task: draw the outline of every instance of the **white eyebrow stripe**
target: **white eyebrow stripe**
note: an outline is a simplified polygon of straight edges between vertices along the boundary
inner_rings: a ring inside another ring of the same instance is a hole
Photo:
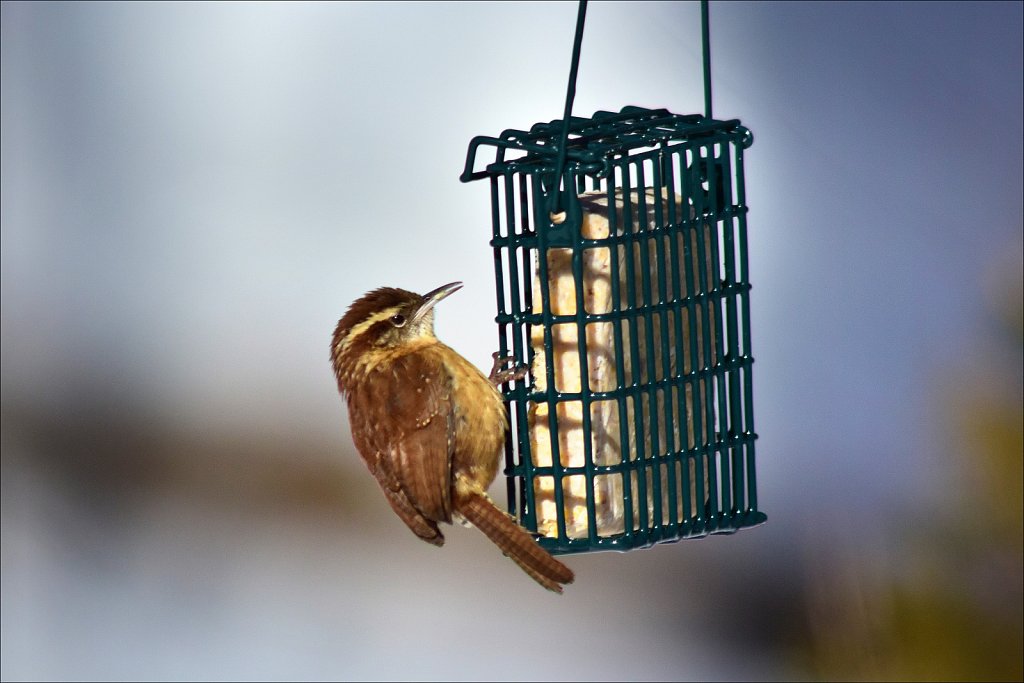
[[[338,343],[335,348],[336,353],[342,351],[358,336],[371,326],[380,321],[390,318],[401,310],[401,306],[393,306],[373,314],[369,317],[351,328],[348,332]]]

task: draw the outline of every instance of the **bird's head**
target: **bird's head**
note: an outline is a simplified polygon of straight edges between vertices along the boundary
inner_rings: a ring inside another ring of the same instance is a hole
[[[383,287],[369,292],[354,302],[336,326],[331,345],[331,358],[340,385],[344,391],[344,377],[352,372],[358,364],[372,364],[375,355],[384,355],[407,344],[434,339],[434,308],[436,304],[462,287],[462,282],[453,282],[437,288],[423,295],[399,288]]]

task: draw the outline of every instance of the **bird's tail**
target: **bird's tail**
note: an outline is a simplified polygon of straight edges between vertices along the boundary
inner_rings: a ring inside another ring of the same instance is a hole
[[[574,575],[571,569],[552,556],[536,543],[534,539],[506,513],[495,506],[485,494],[475,491],[471,491],[460,496],[458,508],[465,518],[482,532],[529,575],[542,586],[557,593],[562,593],[562,584],[573,583]]]

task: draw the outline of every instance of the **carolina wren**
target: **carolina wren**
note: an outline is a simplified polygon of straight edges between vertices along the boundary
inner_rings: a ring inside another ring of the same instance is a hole
[[[332,338],[331,357],[340,392],[347,399],[353,442],[396,513],[420,539],[440,547],[445,542],[437,523],[463,520],[475,526],[543,587],[556,592],[575,579],[572,571],[538,545],[531,536],[508,515],[493,504],[486,492],[496,476],[507,427],[505,403],[496,385],[508,380],[511,372],[498,372],[501,359],[497,359],[489,380],[476,367],[435,337],[433,327],[434,305],[463,286],[455,281],[421,296],[409,291],[387,287],[371,291],[353,303],[338,323]]]

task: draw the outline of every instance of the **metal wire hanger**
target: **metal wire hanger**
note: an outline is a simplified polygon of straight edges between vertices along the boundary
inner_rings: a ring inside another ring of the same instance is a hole
[[[580,55],[588,0],[580,0],[579,5],[564,108],[555,169],[555,182],[548,199],[548,214],[551,221],[556,224],[561,224],[565,219],[565,213],[560,205],[561,191],[568,149],[568,140],[572,109],[575,97]],[[702,51],[705,118],[712,119],[712,98],[710,60],[709,23],[708,0],[701,0]]]

